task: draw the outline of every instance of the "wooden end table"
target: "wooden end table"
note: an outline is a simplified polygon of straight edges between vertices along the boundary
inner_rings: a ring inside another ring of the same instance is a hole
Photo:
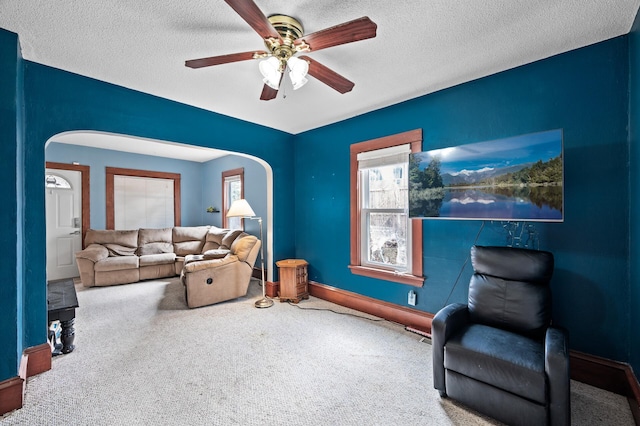
[[[276,262],[276,264],[279,268],[280,282],[280,286],[279,297],[281,302],[290,301],[297,304],[300,300],[309,298],[308,287],[308,275],[307,268],[308,264],[305,260],[299,259],[287,259]]]
[[[74,342],[75,336],[75,331],[74,327],[75,319],[75,308],[79,307],[73,279],[56,280],[47,283],[47,299],[48,321],[50,323],[59,319],[61,326],[61,336],[62,348],[60,352],[63,354],[71,353],[75,348]],[[52,355],[60,355],[55,350]]]

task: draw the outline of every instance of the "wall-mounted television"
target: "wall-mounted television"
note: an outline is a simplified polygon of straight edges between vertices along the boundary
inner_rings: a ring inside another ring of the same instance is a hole
[[[538,221],[561,222],[564,218],[563,134],[561,129],[552,130],[489,141],[475,143],[411,154],[409,162],[409,214],[410,218],[492,220],[513,221]]]

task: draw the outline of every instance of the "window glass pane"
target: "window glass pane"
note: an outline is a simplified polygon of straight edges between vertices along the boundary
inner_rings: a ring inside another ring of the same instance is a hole
[[[67,189],[71,189],[70,183],[63,177],[51,174],[46,174],[45,179],[45,183],[47,188]]]
[[[228,211],[232,203],[237,200],[241,199],[242,189],[242,181],[239,175],[225,177],[225,211]],[[228,217],[226,220],[227,224],[226,226],[230,229],[242,229],[242,218],[238,217]]]
[[[364,202],[366,208],[377,209],[387,209],[391,208],[398,209],[403,209],[407,208],[408,202],[408,188],[406,174],[406,164],[396,164],[366,169],[368,173],[368,194],[364,194],[365,198]]]
[[[370,212],[368,215],[368,261],[396,267],[407,266],[407,225],[408,221],[407,214],[403,213],[380,213]]]

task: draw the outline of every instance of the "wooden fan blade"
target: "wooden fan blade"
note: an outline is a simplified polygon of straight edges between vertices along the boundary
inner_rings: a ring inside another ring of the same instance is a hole
[[[266,84],[264,84],[262,92],[260,98],[260,100],[270,100],[275,99],[278,93],[278,90],[273,88]],[[284,74],[281,74],[280,80],[278,86],[278,88],[281,84],[282,80]]]
[[[185,61],[185,66],[192,68],[199,68],[223,64],[240,61],[248,60],[256,58],[256,56],[267,55],[267,52],[261,51],[253,51],[249,52],[246,52],[231,54],[216,56],[212,57],[189,60]]]
[[[312,51],[316,51],[322,49],[375,37],[376,35],[377,25],[367,17],[363,17],[358,19],[341,24],[301,37],[294,42],[295,46],[301,44],[303,41],[309,45]]]
[[[327,67],[312,59],[306,56],[300,56],[299,58],[309,63],[309,67],[308,74],[329,86],[342,94],[346,93],[352,90],[355,84]]]
[[[230,6],[264,39],[271,37],[281,40],[280,36],[264,14],[252,0],[224,0]]]

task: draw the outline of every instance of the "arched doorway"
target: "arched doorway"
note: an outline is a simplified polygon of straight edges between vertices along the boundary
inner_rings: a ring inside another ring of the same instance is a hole
[[[266,245],[265,244],[267,272],[267,280],[273,281],[273,172],[271,167],[266,161],[251,155],[240,153],[166,141],[106,132],[76,130],[57,134],[49,138],[45,145],[45,157],[47,161],[53,160],[57,163],[67,163],[71,164],[87,162],[80,159],[81,155],[76,155],[79,147],[116,151],[123,155],[140,156],[140,155],[164,158],[181,159],[185,161],[200,162],[226,156],[234,156],[241,157],[254,163],[263,170],[265,179],[252,184],[264,186],[260,189],[264,195],[264,206],[257,206],[264,214]],[[91,167],[91,185],[99,191],[92,191],[92,202],[99,201],[102,188],[104,167]],[[92,209],[91,215],[95,219],[90,222],[90,226],[100,229],[100,218],[104,211]],[[59,153],[52,158],[47,149],[52,143],[64,145],[63,155]],[[144,169],[144,164],[139,167]],[[205,200],[205,204],[210,202]]]

